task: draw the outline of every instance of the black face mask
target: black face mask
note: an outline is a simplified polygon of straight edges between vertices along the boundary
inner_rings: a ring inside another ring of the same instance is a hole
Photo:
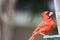
[[[50,13],[49,11],[46,15],[50,17],[48,18],[53,18],[53,14],[52,16],[49,16],[49,12]]]

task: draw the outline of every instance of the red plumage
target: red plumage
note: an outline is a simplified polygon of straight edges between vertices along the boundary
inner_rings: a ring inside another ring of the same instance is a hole
[[[42,19],[43,21],[39,24],[37,26],[33,32],[32,36],[28,39],[30,40],[34,40],[35,37],[39,34],[40,34],[44,35],[52,29],[54,25],[54,20],[47,15],[48,13],[48,11],[44,11],[42,14]],[[51,11],[50,13],[52,13]]]

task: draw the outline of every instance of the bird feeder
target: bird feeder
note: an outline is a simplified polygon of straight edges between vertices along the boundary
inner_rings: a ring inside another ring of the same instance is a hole
[[[52,0],[54,1],[55,9],[56,18],[58,31],[58,35],[48,35],[47,37],[47,35],[42,38],[49,39],[60,40],[60,0]]]

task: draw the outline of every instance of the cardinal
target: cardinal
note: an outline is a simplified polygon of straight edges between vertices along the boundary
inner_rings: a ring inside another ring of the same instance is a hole
[[[53,12],[45,11],[43,12],[42,13],[42,22],[36,26],[35,31],[34,29],[33,33],[29,39],[30,40],[34,40],[37,35],[40,34],[44,36],[45,34],[46,36],[46,33],[50,31],[54,26],[54,21],[52,17],[53,16]]]

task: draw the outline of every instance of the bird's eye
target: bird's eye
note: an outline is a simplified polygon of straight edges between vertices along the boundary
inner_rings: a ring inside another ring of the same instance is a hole
[[[49,16],[49,13],[51,12],[49,12],[45,15]]]

